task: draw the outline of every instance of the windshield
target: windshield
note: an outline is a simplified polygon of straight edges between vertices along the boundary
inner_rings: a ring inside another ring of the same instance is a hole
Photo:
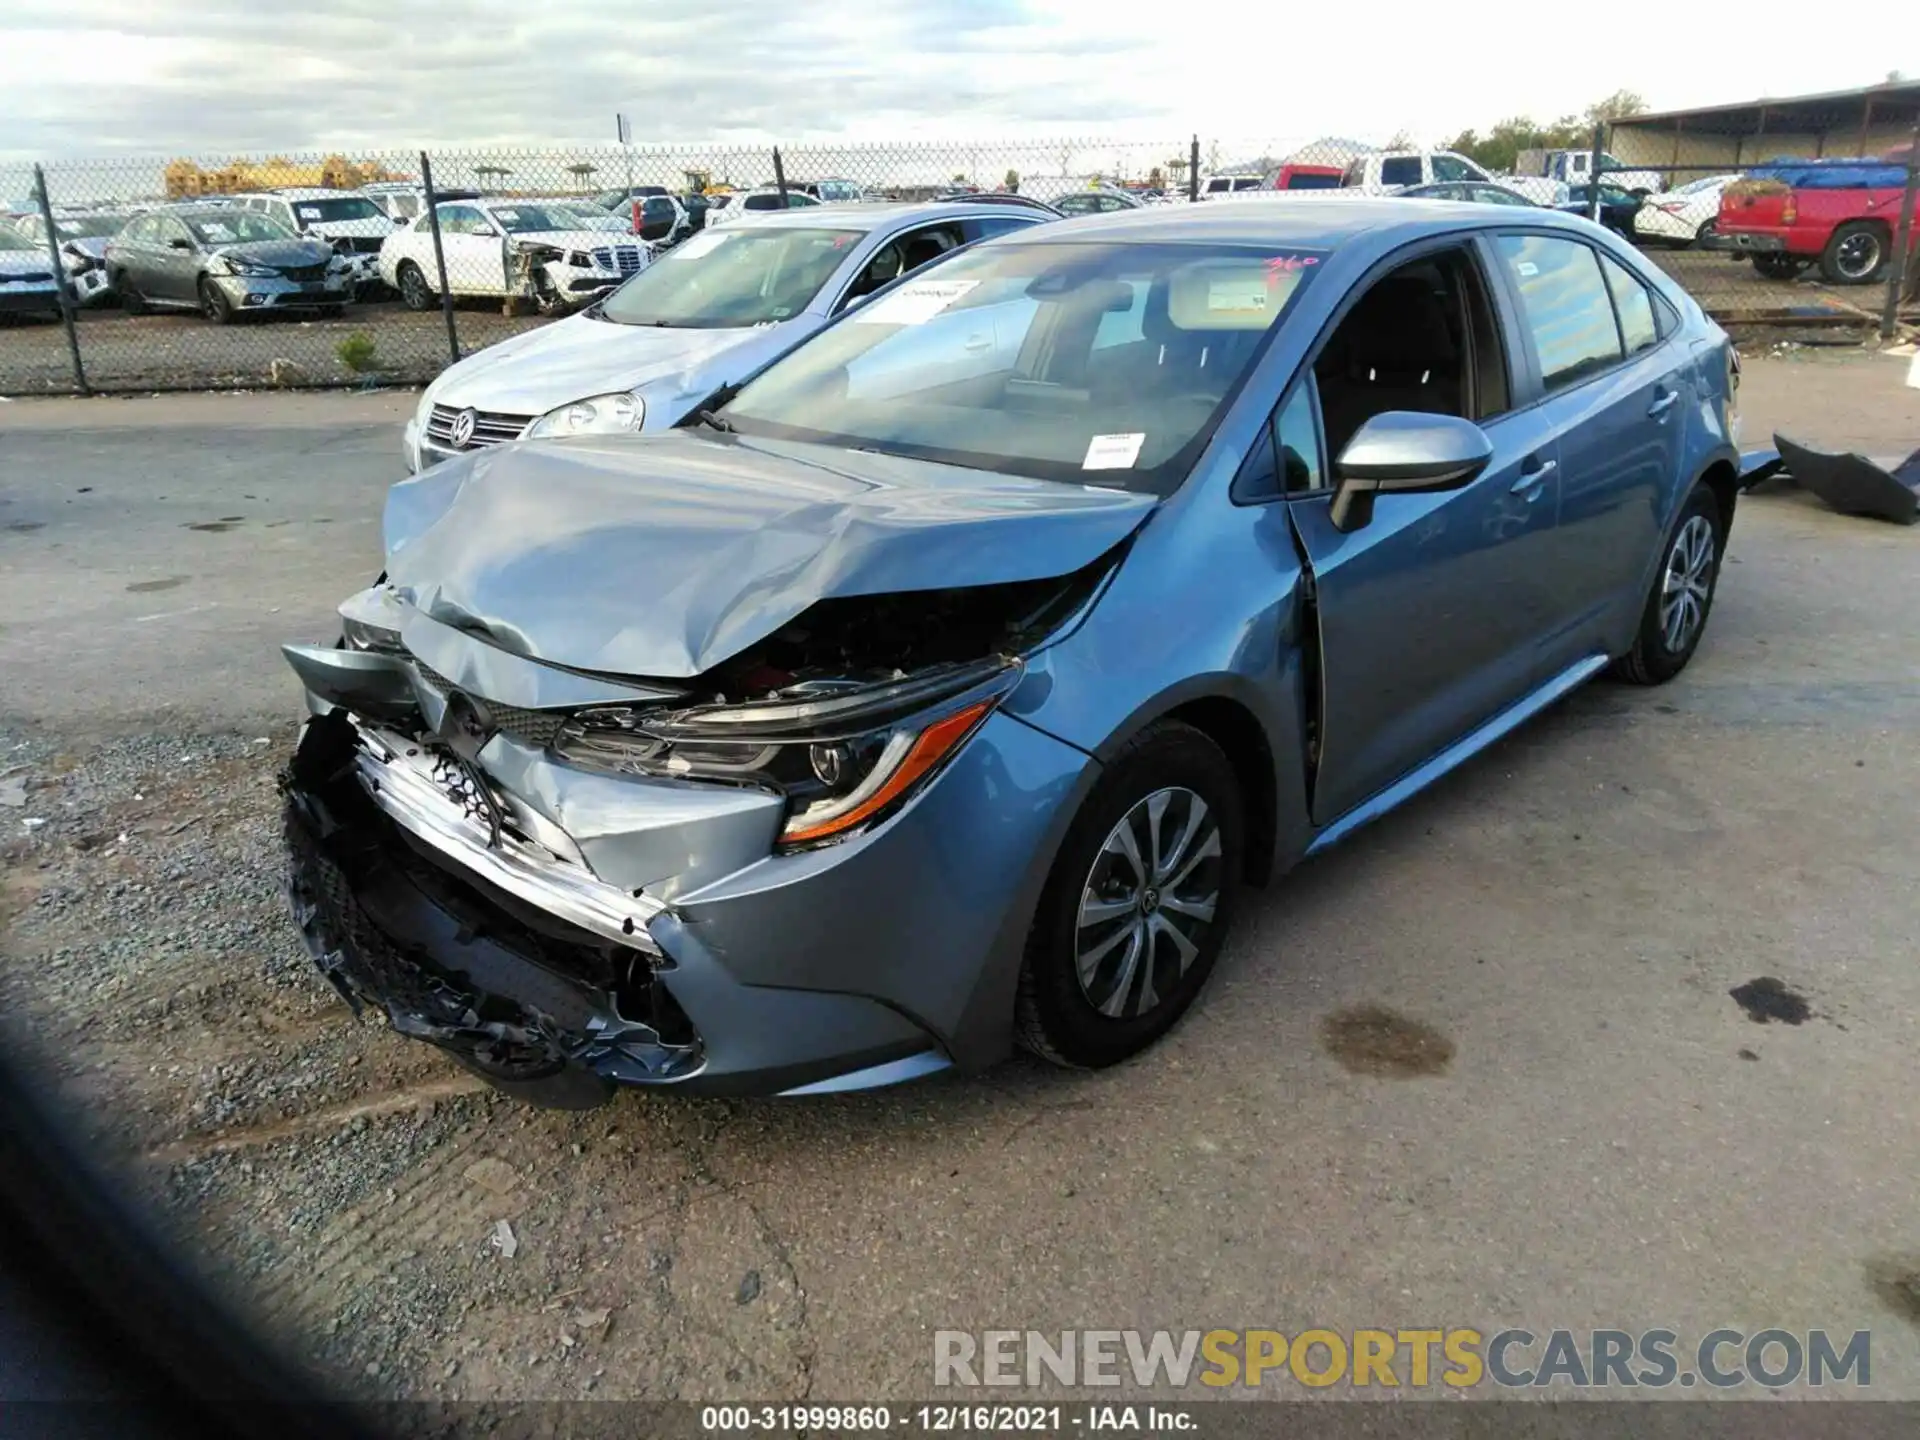
[[[40,248],[9,228],[0,227],[0,250],[35,250]]]
[[[293,232],[276,220],[264,215],[235,208],[212,215],[185,216],[181,218],[199,242],[206,245],[223,245],[293,239]]]
[[[788,319],[805,308],[862,237],[861,231],[780,227],[772,228],[741,227],[730,230],[704,231],[670,250],[609,297],[599,312],[602,318],[622,324],[702,328],[745,327]]]
[[[1168,493],[1177,486],[1273,329],[1321,259],[1317,254],[1238,246],[1032,243],[995,245],[953,257],[931,274],[880,294],[767,370],[726,407],[726,416],[742,433],[813,441],[1058,480]]]
[[[100,216],[64,217],[56,221],[59,234],[65,238],[110,237],[118,233],[127,221],[125,216],[102,215]]]
[[[319,199],[303,199],[291,202],[295,216],[303,224],[387,219],[379,208],[366,198],[356,196]]]
[[[489,210],[492,216],[508,233],[522,233],[548,231],[562,231],[577,228],[576,222],[564,213],[533,203],[517,203],[509,205],[495,205]]]

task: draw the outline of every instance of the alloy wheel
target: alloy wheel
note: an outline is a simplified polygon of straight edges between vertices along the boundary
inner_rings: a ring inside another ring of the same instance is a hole
[[[1081,892],[1075,936],[1075,965],[1082,993],[1095,1010],[1112,1019],[1128,1019],[1146,1014],[1171,993],[1197,956],[1220,903],[1223,850],[1219,823],[1203,799],[1191,789],[1176,787],[1154,791],[1122,815],[1098,853]]]
[[[1850,279],[1859,279],[1871,275],[1879,266],[1881,258],[1881,244],[1874,234],[1862,230],[1843,239],[1835,251],[1835,269]]]
[[[1681,654],[1693,642],[1703,624],[1710,595],[1716,556],[1716,538],[1713,525],[1705,515],[1695,514],[1680,529],[1667,558],[1661,595],[1659,617],[1663,643],[1670,653]]]

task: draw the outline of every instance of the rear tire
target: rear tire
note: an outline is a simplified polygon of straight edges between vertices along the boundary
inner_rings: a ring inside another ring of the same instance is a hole
[[[1638,685],[1662,684],[1678,675],[1689,663],[1706,628],[1724,552],[1725,528],[1719,500],[1705,483],[1696,485],[1667,539],[1632,648],[1615,662],[1613,670],[1618,677]]]
[[[1891,247],[1885,226],[1875,221],[1850,221],[1836,228],[1823,251],[1818,263],[1823,278],[1835,285],[1870,285],[1882,278],[1888,265]]]
[[[1228,931],[1244,865],[1244,816],[1240,784],[1227,758],[1206,735],[1180,722],[1162,721],[1139,734],[1114,757],[1067,832],[1039,902],[1028,941],[1017,1001],[1015,1035],[1021,1046],[1058,1065],[1099,1069],[1129,1058],[1155,1041],[1179,1020],[1204,986]]]
[[[1696,247],[1704,247],[1709,245],[1718,237],[1718,230],[1717,219],[1709,219],[1698,228],[1691,244]]]
[[[407,309],[417,312],[423,312],[435,308],[439,300],[418,264],[407,260],[399,266],[396,277],[401,297]]]

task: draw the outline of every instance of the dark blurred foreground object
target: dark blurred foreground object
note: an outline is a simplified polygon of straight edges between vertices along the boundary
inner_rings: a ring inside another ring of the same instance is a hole
[[[0,1418],[0,1434],[130,1440],[177,1436],[203,1440],[249,1437],[296,1440],[365,1435],[349,1409],[323,1403],[307,1377],[288,1365],[233,1319],[193,1271],[179,1262],[88,1153],[80,1133],[34,1098],[44,1091],[10,1054],[0,1053]]]
[[[1910,525],[1920,519],[1920,448],[1891,471],[1856,453],[1838,454],[1812,449],[1776,433],[1774,438],[1781,460],[1781,473],[1843,513],[1872,516]]]

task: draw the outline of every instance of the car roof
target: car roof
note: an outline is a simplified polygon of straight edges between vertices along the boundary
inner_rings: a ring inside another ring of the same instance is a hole
[[[1049,212],[1039,208],[1018,207],[974,201],[937,201],[882,204],[859,202],[826,203],[793,209],[761,212],[752,223],[758,228],[773,226],[815,227],[826,221],[838,228],[867,231],[919,220],[1004,217],[1010,214],[1032,214],[1038,219],[1049,220]]]
[[[1308,249],[1331,249],[1370,232],[1398,231],[1402,238],[1496,224],[1519,224],[1514,207],[1447,200],[1394,197],[1340,197],[1306,203],[1286,192],[1273,192],[1226,204],[1175,207],[1155,206],[1064,219],[1047,224],[1020,238],[1038,243],[1090,240],[1145,244],[1180,243],[1275,245]],[[1524,223],[1579,229],[1552,209],[1539,208],[1527,215]]]

